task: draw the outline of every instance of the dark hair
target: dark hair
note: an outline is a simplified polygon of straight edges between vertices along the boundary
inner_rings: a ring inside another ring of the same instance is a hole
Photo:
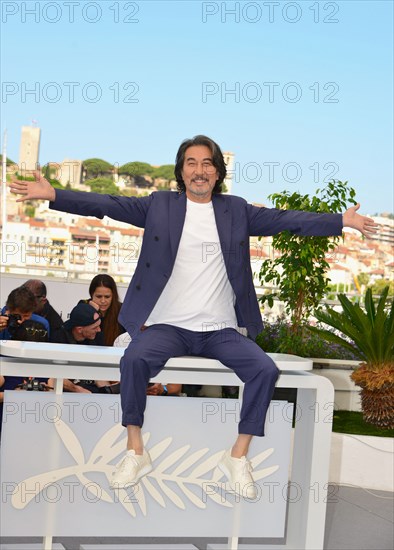
[[[32,313],[36,308],[37,304],[36,299],[33,293],[27,288],[22,286],[13,290],[9,295],[6,302],[6,308],[11,312],[18,308],[22,313]]]
[[[98,287],[102,287],[109,288],[112,292],[112,299],[111,304],[101,322],[101,328],[103,333],[105,345],[112,346],[114,341],[122,331],[118,321],[118,317],[121,305],[115,280],[109,274],[99,274],[94,277],[90,283],[89,290],[90,297],[92,298],[95,291]]]
[[[219,177],[214,187],[212,192],[218,194],[222,192],[222,185],[227,173],[226,166],[222,152],[218,144],[208,137],[203,135],[198,135],[190,139],[184,140],[180,146],[176,155],[175,176],[177,183],[177,188],[179,192],[185,192],[186,188],[182,176],[182,172],[186,151],[189,147],[202,145],[208,147],[212,155],[212,162],[218,172]]]
[[[30,279],[25,282],[22,286],[22,288],[28,288],[31,292],[37,296],[44,297],[48,296],[47,295],[47,290],[46,286],[43,281],[35,279]]]

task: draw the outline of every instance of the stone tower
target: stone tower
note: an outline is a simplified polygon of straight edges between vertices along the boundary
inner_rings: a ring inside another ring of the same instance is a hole
[[[31,126],[22,126],[19,160],[19,174],[23,176],[28,175],[37,169],[39,158],[40,134],[40,128]]]

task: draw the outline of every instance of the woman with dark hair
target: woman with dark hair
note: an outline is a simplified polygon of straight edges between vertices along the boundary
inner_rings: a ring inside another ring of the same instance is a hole
[[[121,306],[116,283],[110,275],[106,274],[99,274],[94,277],[91,282],[89,287],[90,301],[91,305],[99,311],[101,318],[101,328],[105,346],[112,346],[116,338],[126,330],[118,323],[118,317]]]

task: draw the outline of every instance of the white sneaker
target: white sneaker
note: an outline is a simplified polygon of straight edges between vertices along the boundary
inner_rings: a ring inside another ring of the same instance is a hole
[[[223,455],[218,465],[219,469],[225,474],[228,479],[230,487],[235,493],[244,498],[255,499],[257,495],[255,485],[251,474],[252,470],[252,467],[249,460],[245,456],[241,458],[235,458],[231,456],[231,451],[227,450]]]
[[[137,484],[140,479],[151,471],[153,468],[150,456],[148,452],[144,450],[143,455],[136,455],[134,450],[128,450],[121,460],[117,464],[110,483],[111,488],[116,489],[125,488]]]

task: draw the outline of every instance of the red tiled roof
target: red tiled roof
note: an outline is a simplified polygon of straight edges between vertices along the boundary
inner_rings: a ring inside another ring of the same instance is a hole
[[[33,218],[30,218],[28,224],[32,227],[40,227],[44,228],[48,226],[47,225],[46,222],[41,220],[37,220]]]
[[[123,235],[137,236],[137,238],[140,234],[140,230],[131,228],[129,229],[123,229],[117,228],[118,231]]]
[[[73,237],[85,238],[91,240],[95,240],[97,235],[101,240],[105,240],[109,241],[110,237],[105,233],[101,232],[85,230],[76,228],[72,228],[70,232]]]

